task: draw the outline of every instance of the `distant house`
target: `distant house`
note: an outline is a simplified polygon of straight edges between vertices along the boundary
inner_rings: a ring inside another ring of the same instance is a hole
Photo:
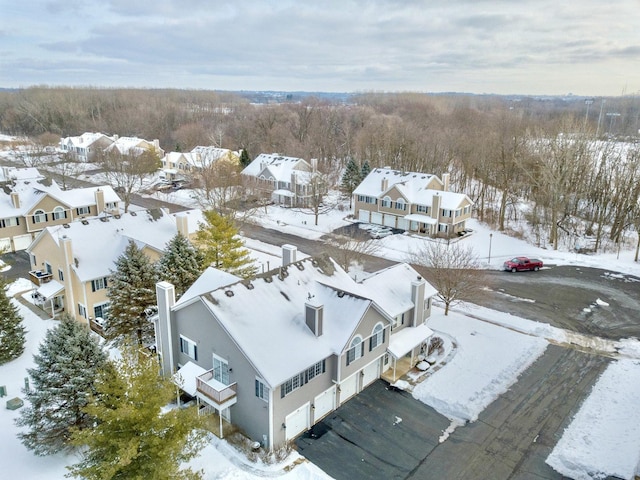
[[[252,161],[242,172],[243,180],[247,186],[253,189],[261,196],[266,197],[276,204],[291,207],[306,207],[310,205],[313,195],[319,193],[312,191],[316,188],[326,189],[324,185],[319,182],[313,183],[317,176],[315,159],[310,163],[303,159],[294,157],[287,157],[275,153],[273,154],[261,154]]]
[[[466,228],[466,220],[470,218],[473,202],[466,194],[449,192],[449,174],[444,174],[441,179],[434,175],[416,172],[404,172],[386,168],[378,168],[371,171],[353,192],[354,206],[354,215],[359,221],[387,226],[429,236],[442,235],[448,236],[460,232]]]
[[[173,378],[183,391],[198,399],[201,413],[218,412],[222,434],[224,421],[235,424],[254,440],[271,449],[295,438],[383,375],[394,380],[417,363],[432,334],[426,324],[435,290],[407,264],[400,264],[377,273],[361,283],[356,282],[332,260],[325,257],[296,261],[296,247],[285,245],[283,249],[283,266],[248,281],[210,267],[176,303],[173,285],[166,282],[157,283],[158,314],[155,319],[156,343],[164,374]]]
[[[44,308],[51,313],[63,310],[81,322],[89,323],[93,328],[95,319],[108,319],[108,299],[106,295],[109,278],[118,258],[125,250],[129,242],[133,240],[152,261],[159,259],[169,241],[179,232],[192,239],[202,219],[201,210],[193,210],[172,214],[160,209],[146,211],[133,211],[111,216],[104,216],[43,229],[27,250],[31,265],[30,278],[34,284],[34,294]]]
[[[113,142],[105,148],[105,152],[111,152],[116,151],[123,155],[137,156],[145,151],[154,151],[159,159],[164,156],[164,150],[159,147],[159,140],[156,139],[151,142],[137,137],[121,137],[117,135],[113,135]]]
[[[119,214],[121,210],[121,200],[111,186],[99,186],[68,190],[62,190],[55,181],[49,181],[40,176],[36,169],[28,169],[3,169],[3,176],[8,179],[0,192],[0,248],[6,251],[16,251],[26,249],[38,233],[47,227],[66,224],[88,217]]]
[[[206,168],[219,161],[226,161],[237,165],[239,162],[239,154],[230,150],[211,146],[197,146],[190,152],[168,152],[162,159],[162,166],[159,177],[167,181],[181,180],[194,175]]]
[[[66,153],[71,154],[77,161],[84,162],[93,162],[98,154],[114,142],[113,138],[101,133],[86,132],[82,135],[62,138],[59,145],[61,150]]]

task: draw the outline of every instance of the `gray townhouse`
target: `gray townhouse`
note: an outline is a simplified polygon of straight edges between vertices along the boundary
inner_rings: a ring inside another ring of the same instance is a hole
[[[158,313],[153,319],[156,331],[156,343],[163,374],[170,376],[183,391],[197,399],[201,413],[214,412],[219,415],[221,437],[223,421],[234,424],[250,438],[270,450],[292,440],[383,375],[397,378],[417,362],[433,332],[426,326],[435,290],[408,264],[399,264],[383,270],[360,282],[355,281],[329,257],[296,259],[297,248],[286,244],[283,248],[283,265],[252,280],[244,280],[211,267],[176,301],[173,285],[167,282],[157,283]]]

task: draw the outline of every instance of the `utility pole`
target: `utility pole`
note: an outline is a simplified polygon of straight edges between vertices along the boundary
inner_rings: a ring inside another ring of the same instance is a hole
[[[587,106],[583,129],[584,130],[586,131],[586,126],[588,119],[589,110],[590,106],[594,103],[594,100],[592,99],[588,99],[584,101],[586,105]]]
[[[612,125],[614,121],[615,118],[620,116],[622,114],[615,112],[609,112],[605,115],[610,117],[610,123],[608,132],[608,136],[612,135],[611,134]]]
[[[602,99],[601,102],[601,106],[599,115],[598,120],[597,128],[596,133],[596,138],[598,137],[601,120],[602,116],[604,103],[607,101],[604,99]]]

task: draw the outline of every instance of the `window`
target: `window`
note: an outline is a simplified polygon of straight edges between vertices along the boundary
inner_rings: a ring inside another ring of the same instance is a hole
[[[428,207],[424,205],[416,205],[416,212],[428,214],[429,212],[429,207]]]
[[[369,351],[371,351],[378,346],[384,343],[385,339],[385,335],[384,328],[382,324],[383,323],[379,323],[374,327],[372,336],[370,337],[369,346]]]
[[[107,288],[107,277],[103,277],[103,278],[96,279],[91,281],[92,292]]]
[[[101,304],[94,305],[94,318],[100,318],[107,319],[108,315],[108,302],[105,302]]]
[[[87,315],[85,306],[81,304],[78,304],[78,312],[81,317],[86,318],[87,318]]]
[[[405,315],[405,313],[403,313],[398,315],[394,318],[394,322],[392,326],[392,330],[402,325],[404,325]]]
[[[363,350],[364,344],[360,336],[356,336],[351,343],[350,348],[347,352],[347,365],[362,357],[364,352]]]
[[[218,381],[227,386],[230,383],[228,362],[224,359],[213,354],[213,378]]]
[[[438,224],[438,232],[448,232],[448,225],[446,224],[440,224],[442,223]]]
[[[463,215],[465,215],[469,214],[471,210],[471,206],[465,206],[463,209]]]
[[[0,219],[0,228],[3,228],[17,226],[19,225],[19,218],[17,217],[10,217],[12,218]]]
[[[255,381],[255,391],[256,397],[257,397],[267,402],[268,402],[268,398],[269,390],[261,379],[256,378]]]
[[[33,223],[42,223],[47,221],[48,217],[46,213],[42,210],[36,210],[32,218],[33,218]]]
[[[198,360],[197,353],[197,347],[196,343],[189,339],[180,335],[179,339],[180,343],[180,352],[197,361]]]
[[[53,220],[55,220],[66,219],[67,217],[66,211],[60,206],[58,206],[54,208],[52,215]]]
[[[382,207],[390,208],[392,203],[390,197],[386,196],[382,199],[381,204]]]
[[[285,397],[285,396],[304,385],[317,376],[326,372],[326,367],[325,360],[322,360],[306,370],[296,375],[285,382],[281,386],[281,398]]]
[[[358,195],[357,198],[358,201],[361,202],[369,204],[377,204],[377,200],[375,197],[371,197],[363,195]]]
[[[116,209],[118,205],[117,202],[106,202],[105,207],[106,209],[110,210],[114,210]]]
[[[403,199],[398,199],[398,201],[396,203],[396,209],[399,210],[405,211],[406,209],[406,205]]]
[[[76,211],[78,215],[86,215],[90,213],[90,207],[86,206],[84,207],[80,207],[76,208]]]
[[[452,211],[448,209],[442,209],[442,217],[451,217],[452,215]]]
[[[64,281],[64,276],[63,271],[62,269],[58,269],[58,276],[60,281]]]
[[[462,210],[458,209],[454,211],[453,216],[454,218],[462,216],[461,215],[461,211]]]
[[[50,274],[52,274],[52,265],[47,262],[45,262],[45,271]]]

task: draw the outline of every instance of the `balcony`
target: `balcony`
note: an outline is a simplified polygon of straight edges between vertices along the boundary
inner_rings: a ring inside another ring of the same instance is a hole
[[[229,385],[225,385],[213,378],[213,369],[196,377],[196,389],[198,396],[216,408],[222,410],[231,406],[237,402],[237,386],[236,382]]]
[[[36,285],[40,286],[49,282],[52,280],[52,274],[45,271],[39,270],[33,270],[29,272],[30,280]]]

